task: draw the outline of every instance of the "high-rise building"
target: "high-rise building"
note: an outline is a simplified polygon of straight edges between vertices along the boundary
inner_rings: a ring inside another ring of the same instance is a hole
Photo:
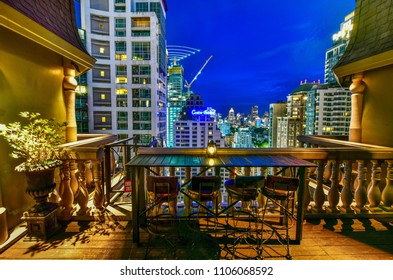
[[[253,145],[251,133],[248,126],[247,128],[246,128],[239,128],[238,131],[236,131],[234,135],[234,139],[232,143],[232,148],[254,148],[254,143]]]
[[[287,103],[283,102],[282,103],[278,103],[270,104],[269,107],[269,147],[272,148],[276,148],[277,146],[277,136],[278,134],[277,129],[278,121],[277,121],[279,117],[284,117],[286,114],[286,104]]]
[[[347,136],[349,133],[351,110],[351,91],[347,88],[332,87],[328,84],[316,85],[307,93],[306,116],[306,128],[305,135],[318,135],[341,136]]]
[[[91,0],[89,1],[81,1],[81,19],[82,27],[86,32],[86,46],[89,53],[97,59],[95,66],[87,74],[89,117],[89,132],[94,133],[106,132],[116,134],[121,138],[139,136],[141,141],[147,143],[156,138],[166,141],[166,79],[167,73],[166,44],[165,39],[166,35],[165,24],[167,7],[165,0]]]
[[[203,100],[199,94],[191,94],[187,100],[180,117],[175,123],[174,132],[174,148],[206,148],[209,142],[210,141],[214,141],[218,147],[225,147],[225,141],[221,134],[221,133],[217,126],[216,120],[216,111],[210,107],[205,107]],[[175,169],[175,175],[179,178],[180,182],[184,182],[186,174],[185,168],[179,168],[181,167]],[[220,174],[223,179],[223,181],[229,178],[229,172],[226,170],[222,170]],[[191,176],[195,176],[200,172],[200,168],[191,168]],[[209,170],[206,175],[214,175],[214,170]],[[178,196],[178,201],[183,201],[183,197],[180,193]]]
[[[229,111],[227,119],[229,123],[234,124],[235,124],[236,120],[236,118],[235,113],[233,108],[232,107]]]
[[[258,107],[259,106],[255,105],[251,107],[251,111],[250,120],[251,122],[255,122],[256,118],[259,117]]]
[[[183,91],[184,83],[184,70],[182,66],[177,64],[175,60],[173,65],[168,68],[167,90],[168,94],[167,105],[167,147],[174,147],[174,122],[178,119],[183,108],[186,104],[187,93]]]
[[[326,51],[325,59],[325,63],[324,84],[338,84],[332,71],[332,69],[340,59],[344,53],[347,47],[353,26],[354,12],[352,12],[346,16],[344,22],[341,23],[340,27],[340,31],[339,31],[333,35],[333,46]]]
[[[215,120],[216,111],[209,107],[205,108],[204,103],[199,94],[191,94],[187,100],[180,117],[175,123],[174,133],[174,147],[207,147],[209,141],[213,140],[218,147],[224,147],[224,140]]]
[[[287,96],[286,112],[286,116],[277,118],[277,148],[282,148],[299,147],[299,141],[297,140],[297,136],[305,134],[306,122],[306,109],[307,93],[311,88],[317,84],[314,83],[303,83],[292,91],[292,93]]]

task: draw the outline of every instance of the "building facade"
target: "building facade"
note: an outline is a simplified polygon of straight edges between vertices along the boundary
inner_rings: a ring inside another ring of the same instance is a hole
[[[343,55],[348,45],[353,26],[354,11],[346,16],[344,21],[340,25],[340,30],[332,36],[333,42],[332,47],[327,50],[325,56],[325,61],[324,82],[326,84],[337,84],[337,82],[332,70],[332,69],[337,63]]]
[[[306,116],[306,129],[305,134],[308,135],[344,136],[348,136],[350,123],[351,109],[351,91],[347,88],[332,87],[328,84],[316,85],[307,93]]]
[[[286,103],[282,102],[284,103],[278,103],[270,104],[269,107],[269,138],[268,136],[269,142],[269,147],[272,148],[276,148],[277,146],[277,136],[279,135],[277,130],[278,120],[279,117],[284,117],[286,113]]]
[[[312,89],[317,84],[313,83],[303,83],[294,89],[287,97],[286,112],[286,116],[284,117],[277,118],[277,148],[283,148],[298,147],[300,143],[297,139],[297,135],[304,135],[306,126],[306,109],[307,95],[308,91]]]
[[[174,64],[168,68],[167,91],[168,95],[167,104],[167,147],[174,147],[174,126],[175,122],[179,117],[186,102],[186,95],[187,93],[183,91],[184,83],[184,70],[182,66],[177,64],[175,60]]]
[[[167,68],[165,34],[165,23],[167,7],[165,0],[91,0],[89,1],[81,1],[81,24],[86,33],[86,48],[97,60],[96,65],[87,74],[89,117],[89,133],[97,133],[104,132],[118,135],[119,139],[139,136],[142,143],[149,143],[154,137],[166,142],[166,84]]]

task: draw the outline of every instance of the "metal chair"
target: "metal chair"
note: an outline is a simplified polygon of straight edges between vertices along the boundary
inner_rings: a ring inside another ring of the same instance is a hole
[[[227,213],[226,217],[227,229],[226,238],[227,236],[228,243],[226,247],[227,252],[231,254],[233,258],[250,258],[251,256],[245,253],[241,253],[241,249],[253,249],[257,254],[254,258],[258,258],[257,243],[258,241],[259,220],[257,199],[259,194],[258,189],[264,186],[265,176],[238,176],[234,179],[230,179],[225,182],[225,188],[228,193],[229,205],[226,211]],[[242,207],[237,207],[238,202],[242,202]],[[249,207],[243,207],[245,204],[250,204]]]
[[[163,240],[169,245],[175,258],[176,252],[176,248],[175,244],[178,243],[173,239],[177,239],[178,222],[176,208],[177,197],[179,190],[178,178],[174,176],[153,176],[149,175],[146,179],[147,185],[148,200],[146,212],[147,216],[147,230],[149,234],[149,238],[145,256],[147,258],[152,241],[160,239]]]
[[[217,210],[217,200],[219,195],[221,184],[221,177],[217,176],[195,176],[191,178],[191,183],[188,188],[188,194],[192,201],[197,203],[199,207],[201,207],[211,214],[215,214],[214,210]],[[206,202],[212,202],[212,206],[209,208],[206,204]]]
[[[187,224],[193,235],[193,243],[195,243],[202,238],[209,239],[211,242],[211,234],[216,234],[218,206],[218,200],[221,184],[221,177],[217,176],[193,176],[187,190],[187,195],[196,207],[191,207],[188,217],[188,222]]]
[[[278,243],[285,246],[285,253],[281,253],[277,250],[273,250],[280,255],[288,259],[292,259],[290,252],[290,242],[289,229],[292,227],[296,220],[294,215],[295,195],[299,185],[299,179],[295,177],[289,177],[273,175],[267,175],[266,185],[259,189],[266,198],[266,202],[263,209],[262,220],[262,228],[261,232],[263,235],[264,229],[264,225],[268,225],[274,232],[269,238],[276,235]],[[275,213],[279,215],[270,215],[269,219],[267,219],[267,212]],[[263,243],[267,242],[266,238],[260,245],[260,250],[263,251]],[[269,207],[270,203],[273,207]]]
[[[176,209],[177,195],[179,191],[179,184],[177,176],[153,176],[149,175],[147,178],[147,189],[149,200],[149,208],[154,208],[153,215],[159,214],[161,206],[165,203],[167,203],[169,210],[168,209],[169,214],[176,215]]]

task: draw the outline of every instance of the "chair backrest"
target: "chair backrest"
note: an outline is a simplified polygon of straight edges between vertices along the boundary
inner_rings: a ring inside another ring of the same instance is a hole
[[[297,190],[299,186],[299,178],[295,177],[290,177],[273,175],[269,175],[267,176],[266,187],[269,189],[282,191],[286,191],[293,192]]]
[[[236,176],[234,183],[236,188],[256,188],[254,189],[262,188],[264,184],[265,180],[265,177],[263,176]]]
[[[177,194],[179,189],[178,178],[175,176],[153,176],[149,175],[148,177],[147,175],[147,190],[156,194]]]
[[[219,190],[221,186],[221,177],[217,176],[193,176],[192,179],[191,183],[190,188],[191,191],[196,192],[203,194],[211,194]]]

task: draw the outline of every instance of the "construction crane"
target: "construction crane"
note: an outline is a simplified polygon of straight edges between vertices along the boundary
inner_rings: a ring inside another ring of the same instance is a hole
[[[190,96],[190,90],[191,86],[193,83],[201,73],[202,71],[211,59],[213,56],[211,55],[206,61],[204,64],[195,76],[189,84],[186,80],[184,80],[186,85],[185,86],[187,89],[187,96]]]

